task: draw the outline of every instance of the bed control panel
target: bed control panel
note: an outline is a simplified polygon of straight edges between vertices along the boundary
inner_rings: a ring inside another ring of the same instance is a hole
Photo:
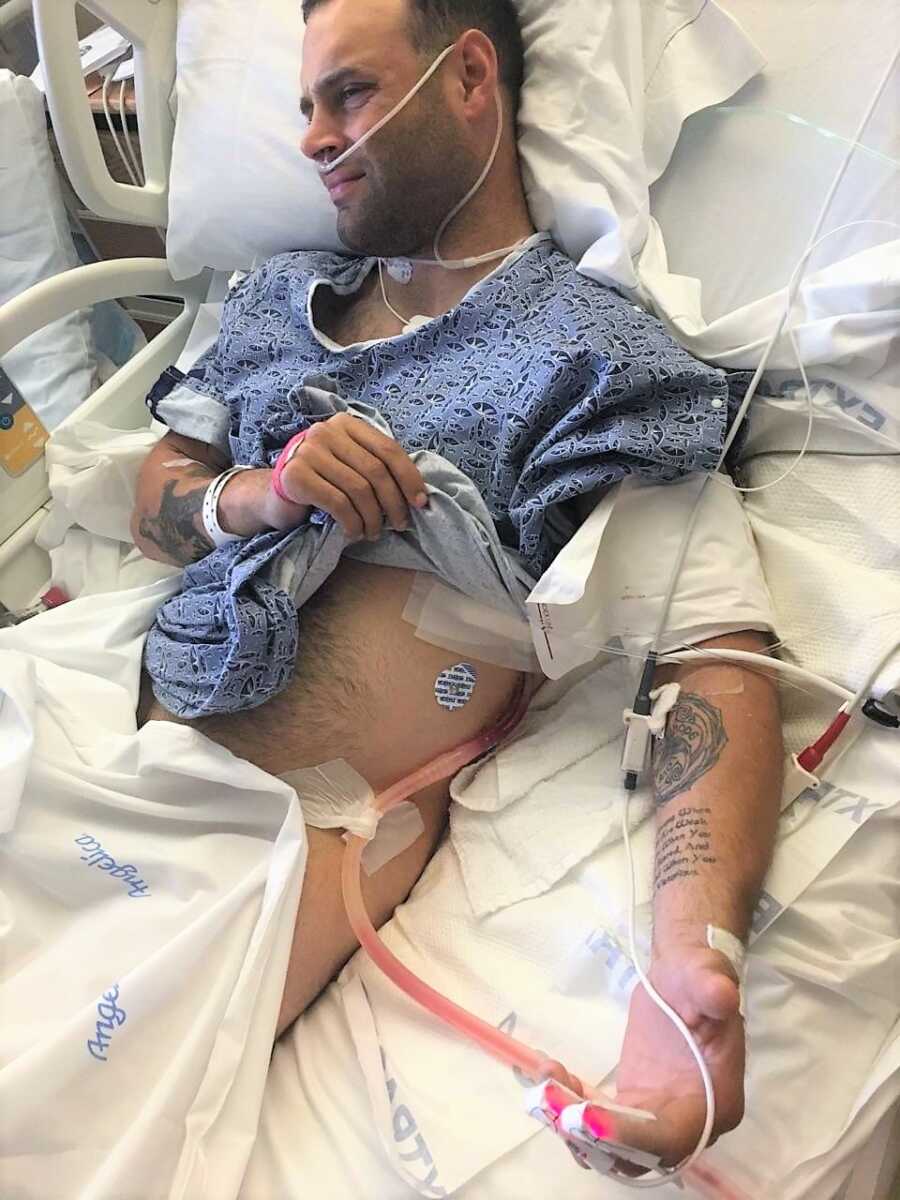
[[[5,373],[0,368],[0,469],[9,476],[18,477],[40,460],[49,435],[44,426]]]

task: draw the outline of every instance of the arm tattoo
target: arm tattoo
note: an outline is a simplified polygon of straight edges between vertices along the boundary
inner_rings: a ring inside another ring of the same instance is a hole
[[[710,808],[683,808],[660,825],[657,833],[654,876],[654,888],[656,894],[675,882],[698,877],[702,867],[715,866],[718,860],[711,852],[710,828],[708,819],[711,813]]]
[[[181,475],[178,480],[168,480],[163,487],[158,514],[154,517],[143,516],[140,521],[139,530],[141,536],[155,544],[170,561],[183,565],[198,561],[210,553],[212,545],[196,519],[201,515],[206,488],[194,488],[185,495],[176,495],[176,487],[185,477],[198,479],[205,478],[210,482],[215,478],[215,473],[200,465]]]
[[[657,807],[661,808],[677,797],[687,792],[717,764],[728,742],[721,711],[699,695],[687,693],[682,695],[670,717],[667,732],[661,746],[655,749],[653,765]]]

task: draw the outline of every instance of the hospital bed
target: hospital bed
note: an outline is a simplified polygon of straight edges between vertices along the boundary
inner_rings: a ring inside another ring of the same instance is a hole
[[[722,6],[686,1],[665,7],[669,27],[645,4],[637,93],[618,83],[627,71],[598,70],[596,97],[641,113],[633,142],[634,178],[609,180],[604,155],[624,148],[589,144],[594,173],[565,162],[554,178],[541,160],[540,119],[526,94],[522,140],[534,208],[588,273],[651,301],[689,348],[724,365],[752,368],[780,313],[780,294],[851,141],[864,140],[829,214],[829,231],[862,215],[888,220],[896,213],[898,144],[888,94],[859,136],[865,98],[888,67],[900,33],[891,4],[861,26],[853,5],[827,0],[775,17],[769,0],[723,0]],[[77,70],[73,3],[34,0],[55,130],[72,182],[87,206],[102,216],[169,228],[169,260],[97,264],[45,283],[0,311],[0,355],[48,322],[92,301],[148,293],[183,300],[184,313],[57,429],[44,461],[16,480],[0,476],[0,603],[20,608],[53,579],[77,579],[97,593],[125,586],[128,540],[95,576],[89,541],[117,540],[97,515],[111,495],[126,509],[127,468],[110,492],[108,462],[131,464],[148,445],[144,396],[165,366],[194,357],[213,335],[226,274],[280,249],[297,214],[280,206],[290,187],[266,200],[253,187],[311,186],[282,161],[290,130],[272,131],[292,83],[284,65],[298,52],[297,38],[265,38],[285,16],[249,3],[228,20],[214,3],[132,0],[87,5],[135,42],[144,189],[115,184],[103,168]],[[785,1199],[882,1200],[897,1164],[900,1029],[885,1003],[900,970],[900,946],[890,848],[898,838],[896,806],[881,797],[898,788],[898,751],[885,743],[868,768],[854,759],[840,787],[865,805],[856,827],[852,804],[833,846],[751,955],[761,1045],[750,1072],[768,1106],[713,1155],[752,1192],[761,1154],[778,1164]],[[242,1194],[391,1197],[454,1194],[473,1200],[551,1195],[614,1196],[615,1186],[566,1168],[565,1154],[517,1120],[460,1113],[467,1100],[450,1078],[482,1082],[486,1070],[408,1010],[358,957],[275,1052]],[[816,369],[816,416],[809,453],[782,487],[747,495],[747,504],[789,658],[846,684],[885,643],[885,622],[900,611],[896,577],[900,406],[895,302],[878,292],[897,284],[897,232],[844,233],[809,265],[815,278],[797,336]],[[565,916],[621,870],[606,847],[543,894],[476,921],[448,843],[386,934],[398,953],[424,947],[423,970],[477,1008],[523,991],[499,1016],[546,1039],[557,1021],[580,1029],[572,998],[601,960],[612,981],[618,954],[604,931],[573,942]],[[803,447],[806,415],[792,358],[777,356],[743,450],[742,479],[751,488],[770,485]],[[245,94],[234,82],[251,68],[273,81],[258,110],[218,120],[236,140],[259,128],[260,181],[235,179],[232,197],[215,190],[212,161],[222,147],[204,138],[201,116]],[[786,734],[794,750],[821,724],[822,705],[793,690],[785,695]],[[830,1094],[816,1058],[830,1059],[838,1042],[857,1045],[859,1060]],[[541,963],[540,1003],[526,991],[535,982],[520,964],[537,953],[526,929],[541,929],[552,950]],[[329,245],[328,215],[310,202],[305,245]],[[561,47],[551,40],[531,46],[533,70],[559,67]],[[478,979],[497,955],[513,981],[496,995]],[[796,813],[788,816],[783,841],[802,839],[817,825]],[[721,9],[737,17],[769,60],[768,68],[728,21]],[[131,443],[105,456],[102,428]],[[791,1015],[788,1034],[765,1027],[780,1009]],[[237,210],[247,213],[251,229],[225,233]],[[609,5],[631,38],[637,34],[623,5]],[[798,862],[817,858],[816,838],[800,846]],[[862,296],[867,317],[843,324]],[[651,182],[654,222],[647,222],[646,203]],[[475,1115],[491,1136],[475,1138]],[[880,903],[870,894],[883,878]]]

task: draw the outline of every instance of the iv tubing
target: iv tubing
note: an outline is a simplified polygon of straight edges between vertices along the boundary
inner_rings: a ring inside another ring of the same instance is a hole
[[[361,858],[365,840],[349,834],[342,869],[342,884],[348,919],[362,946],[383,972],[410,997],[509,1066],[518,1066],[528,1078],[539,1079],[548,1059],[462,1009],[416,977],[383,945],[368,916],[361,888]],[[528,706],[523,683],[516,705],[499,725],[407,777],[375,799],[375,807],[382,815],[427,785],[450,776],[498,744],[519,724]],[[631,869],[631,893],[629,927],[631,952],[645,988],[681,1031],[700,1068],[706,1094],[707,1111],[704,1132],[693,1154],[675,1169],[655,1179],[627,1180],[618,1174],[618,1181],[634,1187],[657,1187],[679,1177],[688,1167],[688,1177],[698,1184],[702,1181],[689,1169],[708,1144],[716,1109],[708,1070],[694,1039],[666,1003],[650,989],[638,962],[634,936],[634,873],[628,826],[627,796],[623,817],[625,843]],[[804,267],[819,243],[821,229],[852,158],[852,149],[834,180],[813,231],[809,245],[791,279],[785,309],[775,333],[770,340],[722,452],[720,467],[724,463],[761,381],[773,351],[788,322]],[[675,591],[699,511],[699,496],[678,556],[678,561],[652,649],[657,651],[668,622]],[[900,54],[898,50],[868,107],[853,142],[858,144],[885,89]],[[695,656],[690,653],[660,657],[661,661],[687,661]],[[731,652],[734,660],[757,660],[763,656]],[[765,660],[771,667],[777,660]]]
[[[806,265],[819,244],[821,232],[835,197],[845,177],[855,152],[881,99],[900,56],[899,49],[894,55],[868,106],[852,139],[850,149],[831,185],[815,224],[806,249],[793,273],[783,314],[775,331],[769,340],[746,394],[737,417],[727,437],[716,471],[721,469],[735,441],[752,402],[760,386],[772,354],[787,325]],[[677,585],[683,569],[699,513],[700,501],[712,474],[704,481],[681,545],[671,583],[663,608],[656,636],[651,648],[657,650],[667,627]]]

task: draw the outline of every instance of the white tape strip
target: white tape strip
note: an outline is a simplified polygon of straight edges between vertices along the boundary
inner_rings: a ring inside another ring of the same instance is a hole
[[[281,778],[296,790],[306,824],[319,829],[342,829],[369,842],[363,852],[362,865],[367,875],[372,875],[415,843],[426,829],[417,805],[408,802],[400,805],[383,816],[374,807],[374,794],[367,781],[344,760],[337,760],[328,763],[283,774]]]
[[[740,939],[730,932],[710,924],[707,928],[707,943],[710,948],[723,954],[729,961],[734,968],[738,978],[740,995],[740,1012],[742,1016],[746,1016],[744,1001],[744,984],[746,972],[746,963],[747,951]]]

